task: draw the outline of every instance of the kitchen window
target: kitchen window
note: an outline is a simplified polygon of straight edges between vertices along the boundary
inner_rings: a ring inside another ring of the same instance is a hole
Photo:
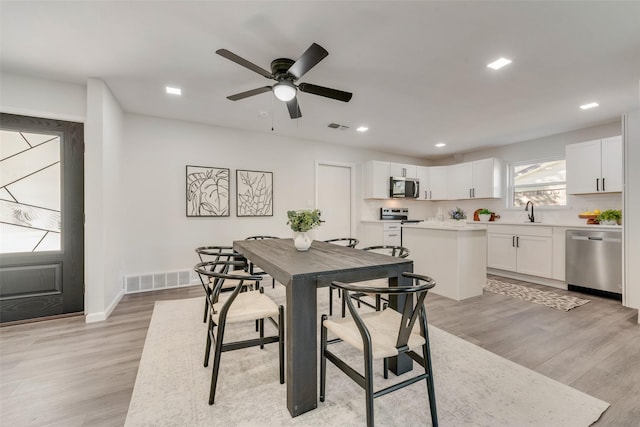
[[[566,206],[566,163],[564,158],[537,161],[517,162],[509,164],[508,203],[508,207],[513,208],[517,208],[524,207],[528,201],[533,202],[536,207],[543,206]]]

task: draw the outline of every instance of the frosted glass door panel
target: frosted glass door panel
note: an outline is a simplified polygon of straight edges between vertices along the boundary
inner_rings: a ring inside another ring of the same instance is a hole
[[[61,161],[60,136],[51,134],[41,134],[4,130],[0,132],[0,253],[55,251],[61,251],[61,177],[60,173]]]

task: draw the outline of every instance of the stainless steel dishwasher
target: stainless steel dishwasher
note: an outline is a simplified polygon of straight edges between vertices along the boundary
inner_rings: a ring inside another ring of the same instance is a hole
[[[588,292],[620,299],[622,294],[622,233],[617,231],[575,230],[566,230],[566,280],[569,290]]]

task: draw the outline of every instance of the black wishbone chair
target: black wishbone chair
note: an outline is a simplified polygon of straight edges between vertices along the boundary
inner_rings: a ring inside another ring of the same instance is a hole
[[[425,379],[427,387],[432,424],[438,426],[435,393],[430,353],[426,312],[424,301],[428,291],[436,285],[432,278],[411,273],[403,273],[404,276],[412,279],[413,286],[379,288],[334,282],[330,286],[343,291],[352,318],[328,319],[327,314],[321,317],[320,383],[320,401],[324,403],[326,395],[326,360],[330,361],[366,391],[366,410],[367,426],[374,427],[374,398],[378,397]],[[374,392],[373,371],[373,360],[383,359],[384,367],[384,378],[388,377],[388,358],[405,353],[424,368],[424,373]],[[405,296],[401,313],[389,308],[383,310],[360,314],[354,304],[350,294],[364,292],[374,294]],[[328,349],[328,344],[343,341],[364,353],[364,376]],[[328,330],[338,338],[329,341],[327,340]]]
[[[331,243],[351,248],[355,248],[359,244],[359,240],[355,238],[335,238],[333,239],[326,240],[323,242]],[[329,315],[333,315],[333,288],[329,287]],[[340,296],[340,291],[338,291],[338,296]]]
[[[262,270],[249,260],[248,269],[249,273],[253,275],[266,275],[267,273]],[[274,239],[279,239],[279,237],[270,236],[266,235],[257,235],[253,236],[245,237],[245,240],[253,240]],[[275,280],[276,279],[272,278],[272,288],[275,288]]]
[[[234,251],[232,246],[202,246],[195,249],[195,250],[201,262],[212,261],[239,261],[244,260],[244,257]],[[236,266],[233,273],[237,275],[249,275],[249,273],[245,271],[246,267],[246,263],[241,264],[243,265]],[[223,292],[234,289],[237,281],[230,280],[224,283]],[[206,323],[208,314],[209,302],[207,297],[205,301],[203,321]],[[209,293],[213,287],[213,280],[209,278]],[[199,276],[204,287],[205,283],[202,276]]]
[[[214,347],[214,361],[209,399],[209,406],[214,404],[217,383],[219,372],[221,353],[256,346],[264,349],[264,344],[279,342],[279,362],[280,384],[284,384],[284,309],[282,305],[278,306],[274,301],[264,294],[262,288],[258,288],[258,284],[262,277],[258,275],[238,275],[228,273],[231,267],[243,266],[243,262],[231,261],[210,261],[197,264],[194,269],[199,275],[213,279],[214,286],[212,292],[206,294],[210,306],[204,366],[208,366],[212,343]],[[225,328],[231,323],[254,321],[259,322],[259,338],[224,343]],[[277,328],[278,334],[264,337],[264,319],[269,319]],[[221,297],[220,294],[226,280],[234,280],[237,284],[232,292]]]
[[[379,245],[362,248],[361,250],[368,251],[401,258],[407,258],[410,253],[407,247],[391,245]],[[374,296],[375,304],[372,304],[363,299],[364,297],[371,296],[364,292],[359,292],[351,295],[357,302],[359,308],[361,303],[380,312],[382,299],[388,302],[388,299],[378,294]],[[358,285],[365,287],[370,287],[383,288],[388,287],[388,279],[376,279],[362,282],[357,282]],[[342,317],[345,317],[346,311],[345,299],[343,294],[342,305]]]

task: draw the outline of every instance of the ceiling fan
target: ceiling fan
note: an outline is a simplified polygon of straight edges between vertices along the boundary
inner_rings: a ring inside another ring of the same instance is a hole
[[[295,61],[287,58],[279,58],[271,61],[271,72],[264,69],[225,49],[218,49],[216,53],[242,66],[276,82],[273,86],[266,86],[228,96],[227,99],[235,101],[266,92],[273,91],[277,98],[286,102],[291,119],[296,119],[302,116],[297,99],[297,90],[308,93],[347,102],[352,98],[352,93],[324,87],[307,83],[300,83],[296,85],[296,81],[300,78],[327,56],[328,52],[318,44],[314,43]]]

